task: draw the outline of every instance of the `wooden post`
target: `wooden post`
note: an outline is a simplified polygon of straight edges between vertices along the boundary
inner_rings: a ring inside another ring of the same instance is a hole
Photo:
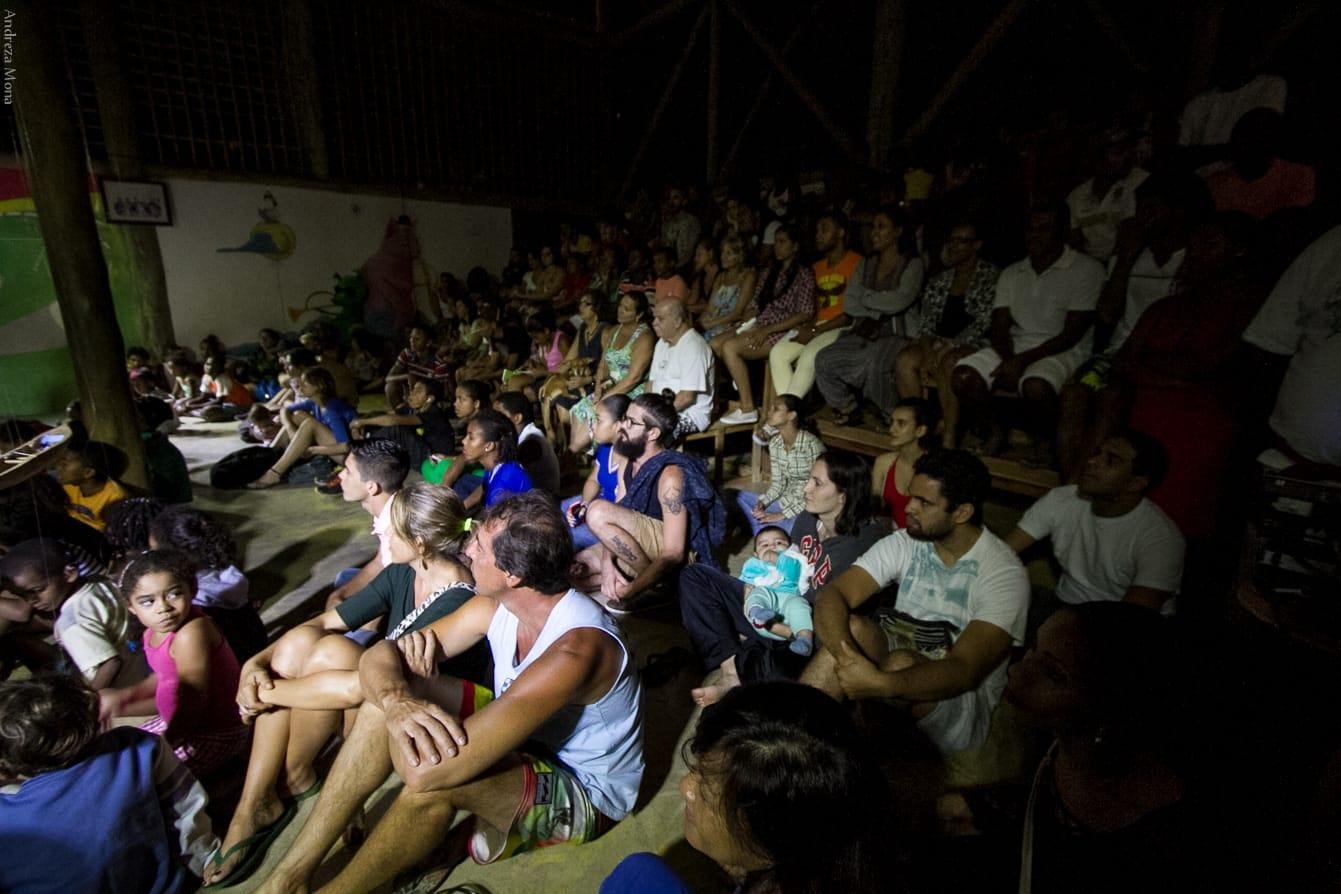
[[[1317,0],[1310,0],[1310,2],[1294,5],[1272,37],[1264,43],[1259,51],[1254,57],[1251,64],[1253,74],[1260,73],[1273,59],[1276,55],[1312,17],[1322,10],[1323,4]]]
[[[81,0],[79,9],[111,175],[127,179],[136,179],[142,176],[131,98],[133,94],[125,74],[119,52],[118,18],[109,0]],[[149,225],[124,225],[133,252],[140,341],[161,358],[176,341],[157,228]]]
[[[821,102],[790,69],[783,55],[744,14],[733,0],[721,0],[732,15],[756,44],[783,79],[849,158],[863,165],[866,160],[864,154],[858,151],[855,143],[842,127],[831,118]]]
[[[903,55],[907,0],[876,0],[867,122],[867,138],[870,166],[884,170],[893,142],[893,115]]]
[[[650,119],[642,139],[637,148],[619,193],[618,201],[622,204],[631,186],[637,170],[666,109],[682,74],[703,30],[709,9],[705,6],[700,13],[694,25],[657,105]]]
[[[754,119],[760,111],[776,77],[775,69],[770,68],[757,91],[753,103],[744,118],[731,147],[719,169],[719,175],[729,172]],[[819,7],[819,0],[815,1],[806,15],[798,20],[781,51],[785,59],[809,23],[815,12]]]
[[[326,141],[321,116],[321,96],[318,81],[314,45],[311,0],[283,0],[281,7],[283,29],[281,41],[286,51],[284,55],[288,82],[291,87],[290,96],[298,131],[309,173],[315,180],[329,179],[329,165]]]
[[[709,0],[709,50],[706,139],[706,181],[710,186],[715,183],[718,166],[718,156],[721,49],[721,23],[717,0]]]
[[[634,24],[613,36],[612,41],[613,46],[619,46],[643,31],[661,24],[665,22],[683,10],[702,1],[700,0],[674,0],[656,9],[642,18]]]
[[[144,488],[148,483],[138,418],[124,367],[124,343],[117,323],[105,260],[102,253],[89,196],[89,179],[57,27],[57,19],[43,3],[21,0],[14,3],[13,80],[21,151],[69,345],[84,415],[92,436],[121,448],[130,460],[123,480]]]
[[[901,140],[901,144],[906,146],[922,135],[941,113],[956,93],[1013,25],[1030,0],[1010,0],[1006,7],[999,13],[971,51],[941,88],[927,108],[914,124],[907,130]]]

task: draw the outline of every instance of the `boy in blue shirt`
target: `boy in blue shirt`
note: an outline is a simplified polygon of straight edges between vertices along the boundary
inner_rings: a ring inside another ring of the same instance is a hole
[[[134,891],[154,894],[196,890],[205,864],[219,847],[206,812],[207,794],[162,739],[135,728],[121,727],[100,736],[99,696],[78,679],[58,675],[0,683],[0,714],[5,726],[0,739],[0,851],[10,858],[0,861],[0,891]]]

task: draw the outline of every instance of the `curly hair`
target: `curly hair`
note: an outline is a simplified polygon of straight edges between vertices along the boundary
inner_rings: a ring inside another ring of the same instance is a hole
[[[235,544],[228,529],[216,519],[204,512],[185,506],[171,506],[159,513],[150,524],[150,534],[160,549],[180,550],[193,556],[202,568],[221,569],[233,564],[235,555]]]
[[[158,549],[147,552],[131,561],[123,572],[120,584],[120,588],[123,598],[129,600],[135,591],[137,585],[144,576],[157,573],[167,573],[178,586],[187,591],[194,597],[197,589],[197,565],[191,556],[182,551],[173,549]]]
[[[153,521],[165,510],[166,504],[154,497],[130,497],[110,504],[105,512],[106,527],[103,535],[113,547],[122,552],[148,550]]]

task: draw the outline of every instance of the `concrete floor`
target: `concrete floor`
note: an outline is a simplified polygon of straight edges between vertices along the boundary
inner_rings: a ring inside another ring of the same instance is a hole
[[[369,517],[359,506],[317,493],[309,486],[280,486],[263,491],[221,491],[208,487],[208,470],[219,458],[243,446],[233,425],[187,423],[172,439],[186,457],[196,491],[195,505],[228,521],[238,543],[239,563],[250,579],[255,593],[267,602],[262,614],[273,637],[319,610],[336,572],[369,559],[376,543],[369,534]],[[598,841],[578,847],[557,847],[513,858],[491,866],[477,866],[468,860],[451,874],[449,883],[477,882],[496,894],[526,894],[543,891],[591,892],[624,856],[637,851],[653,851],[667,856],[696,890],[707,892],[732,890],[724,875],[682,841],[682,802],[677,787],[685,771],[680,747],[696,716],[688,691],[700,682],[700,672],[693,666],[659,688],[644,690],[646,773],[637,811]],[[676,646],[689,647],[676,611],[673,607],[628,619],[625,628],[640,666],[650,656]],[[255,889],[295,837],[313,804],[311,800],[271,849],[266,862],[251,880],[226,890],[243,892]],[[372,820],[388,805],[398,783],[394,778],[369,801],[369,815]],[[336,870],[346,859],[339,845],[318,880]]]

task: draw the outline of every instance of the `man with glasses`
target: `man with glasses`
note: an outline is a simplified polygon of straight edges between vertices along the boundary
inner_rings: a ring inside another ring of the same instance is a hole
[[[675,447],[679,415],[671,401],[659,394],[646,393],[633,400],[621,422],[613,449],[625,459],[618,503],[594,499],[586,512],[586,523],[599,543],[578,554],[574,586],[591,593],[599,590],[598,600],[613,614],[625,614],[635,602],[646,604],[649,592],[688,560],[714,565],[710,549],[725,536],[725,508],[707,476],[704,461],[669,448]]]

